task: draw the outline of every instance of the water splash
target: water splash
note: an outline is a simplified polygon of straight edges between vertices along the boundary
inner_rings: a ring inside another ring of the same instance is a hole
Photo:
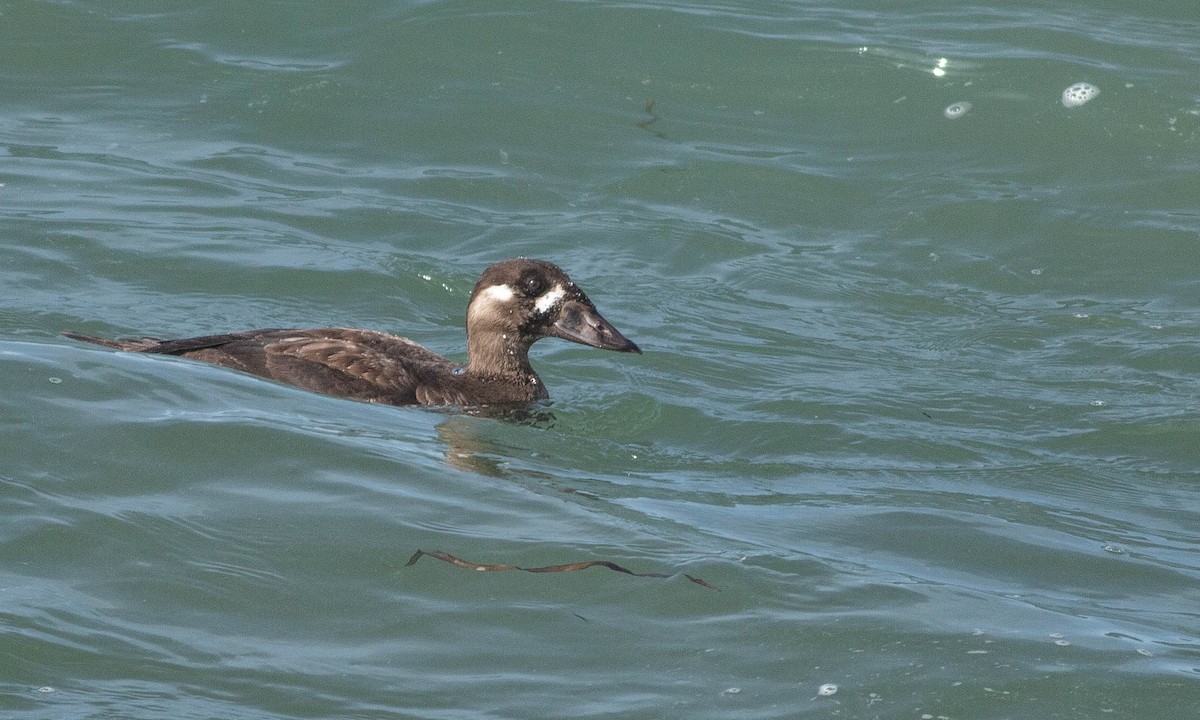
[[[967,101],[957,101],[949,105],[944,109],[943,114],[949,119],[956,119],[966,114],[972,107],[971,103]]]

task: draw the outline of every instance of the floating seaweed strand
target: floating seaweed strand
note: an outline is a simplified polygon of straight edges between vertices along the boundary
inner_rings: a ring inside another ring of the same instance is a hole
[[[669,578],[675,574],[650,572],[640,573],[632,571],[614,562],[599,560],[531,568],[527,568],[506,564],[480,564],[466,561],[442,551],[425,551],[418,549],[406,563],[405,567],[413,565],[423,556],[429,556],[467,570],[486,571],[518,570],[535,573],[563,572],[583,570],[596,566],[604,567],[617,572],[639,577]],[[700,578],[686,574],[681,575],[690,581],[708,589],[720,591],[717,587]]]

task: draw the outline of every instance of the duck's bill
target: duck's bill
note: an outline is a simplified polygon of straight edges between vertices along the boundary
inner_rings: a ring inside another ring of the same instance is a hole
[[[563,305],[555,322],[551,327],[550,335],[598,348],[624,352],[631,352],[641,354],[640,348],[634,343],[623,336],[615,327],[599,314],[591,303],[577,300],[569,300]]]

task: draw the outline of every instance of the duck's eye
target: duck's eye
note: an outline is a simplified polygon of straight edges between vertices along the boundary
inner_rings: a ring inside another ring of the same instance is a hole
[[[525,280],[524,285],[525,294],[528,296],[533,296],[538,294],[542,287],[542,283],[539,277],[535,276],[531,276]]]

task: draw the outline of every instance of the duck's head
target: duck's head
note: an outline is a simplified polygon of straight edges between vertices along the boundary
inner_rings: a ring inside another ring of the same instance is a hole
[[[556,337],[594,347],[622,352],[642,353],[640,349],[600,315],[591,301],[558,266],[546,261],[520,258],[499,262],[486,269],[472,291],[467,310],[467,329],[472,364],[477,362],[476,353],[483,349],[482,343],[492,344],[498,342],[506,348],[504,352],[525,353],[534,342],[544,337]]]

